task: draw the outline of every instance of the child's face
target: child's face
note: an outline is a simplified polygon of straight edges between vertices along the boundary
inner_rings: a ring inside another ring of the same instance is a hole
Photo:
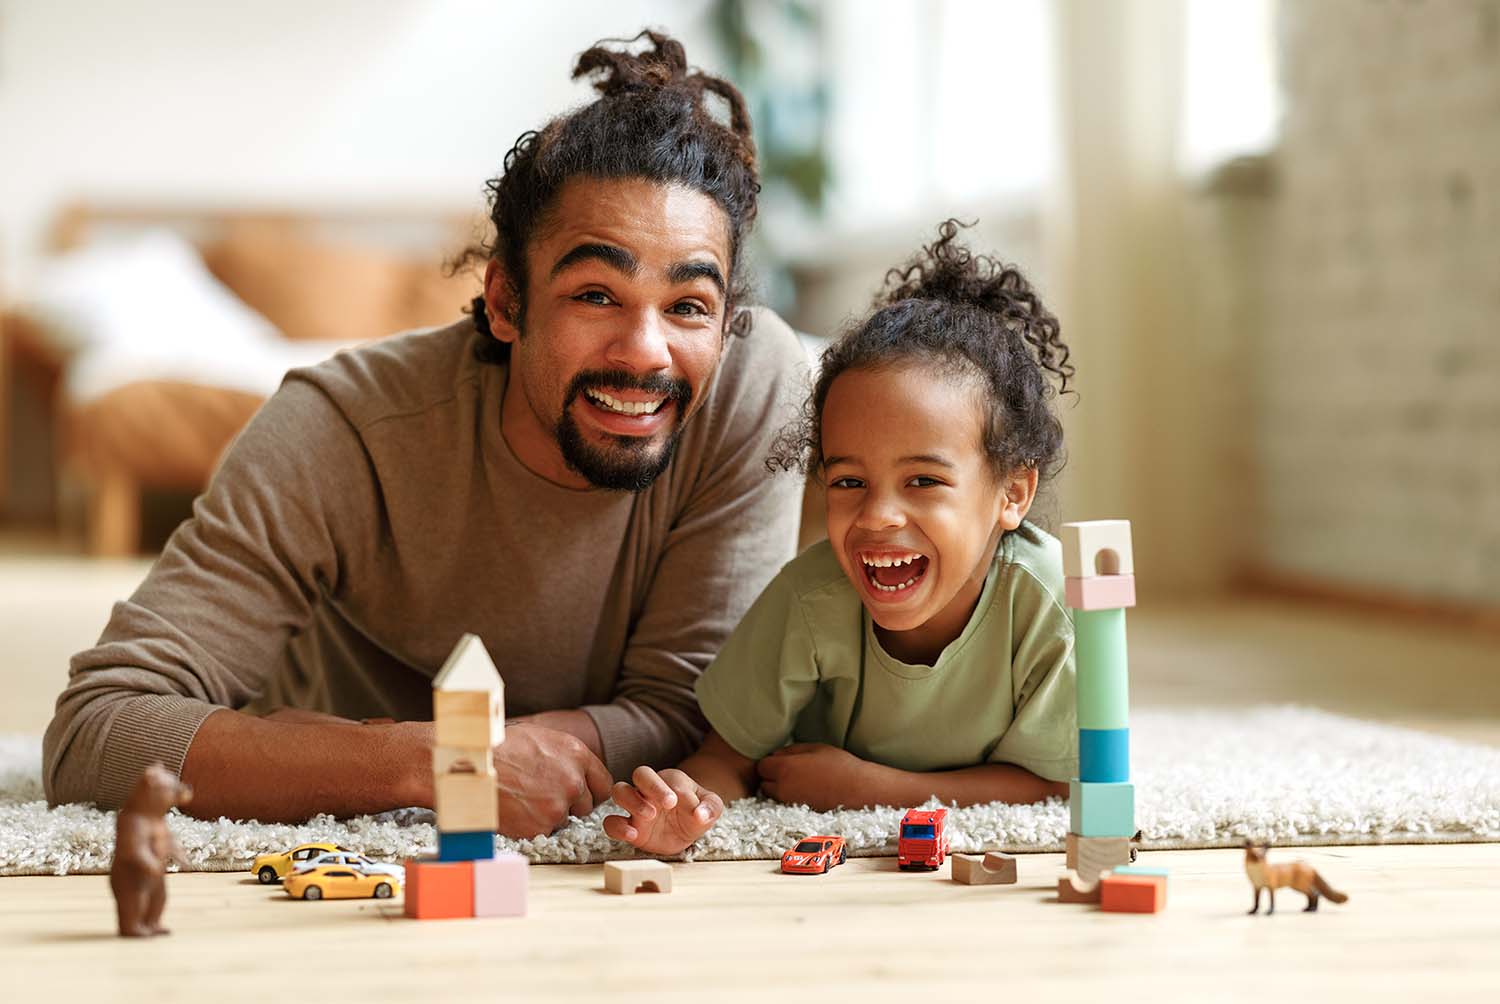
[[[836,376],[825,401],[821,424],[829,538],[846,575],[855,586],[893,655],[911,661],[914,654],[930,660],[961,633],[976,605],[1000,532],[1019,526],[1035,492],[1036,474],[1028,469],[1000,484],[982,447],[983,411],[975,382],[914,362],[889,367],[851,370]]]

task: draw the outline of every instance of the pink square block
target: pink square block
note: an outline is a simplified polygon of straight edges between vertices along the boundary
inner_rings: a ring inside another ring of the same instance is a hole
[[[505,853],[486,860],[474,861],[474,917],[525,916],[527,896],[529,863],[525,857],[512,853]]]
[[[1127,608],[1135,606],[1135,576],[1123,575],[1069,577],[1065,579],[1066,603],[1070,608],[1080,610],[1098,610]]]

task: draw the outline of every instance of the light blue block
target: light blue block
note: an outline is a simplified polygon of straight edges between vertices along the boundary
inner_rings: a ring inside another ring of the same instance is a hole
[[[1070,831],[1080,836],[1097,837],[1130,837],[1136,833],[1134,814],[1134,788],[1132,783],[1101,783],[1085,782],[1075,779],[1070,782]]]
[[[1129,729],[1079,729],[1079,780],[1085,782],[1111,783],[1129,781]]]
[[[494,831],[486,831],[444,832],[439,830],[437,844],[437,861],[452,862],[490,859],[494,857]]]
[[[1145,867],[1134,865],[1114,866],[1110,870],[1113,874],[1122,875],[1135,875],[1169,877],[1169,871],[1163,868]]]

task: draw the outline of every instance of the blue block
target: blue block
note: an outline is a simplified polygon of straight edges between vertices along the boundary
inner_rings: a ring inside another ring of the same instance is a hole
[[[1115,875],[1135,875],[1168,877],[1169,873],[1167,869],[1152,867],[1144,867],[1136,865],[1113,866],[1110,870]]]
[[[453,862],[490,859],[494,857],[494,831],[438,832],[437,860],[445,862]]]
[[[1124,782],[1129,780],[1129,729],[1079,729],[1079,780],[1086,782]]]
[[[1134,817],[1134,789],[1131,783],[1103,783],[1085,782],[1075,779],[1070,782],[1070,831],[1080,836],[1095,837],[1131,837],[1137,832]]]

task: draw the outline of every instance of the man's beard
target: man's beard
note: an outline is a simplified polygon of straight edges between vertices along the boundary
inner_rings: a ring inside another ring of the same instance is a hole
[[[669,466],[674,456],[692,392],[688,381],[671,379],[660,375],[641,377],[622,371],[586,371],[576,375],[569,385],[554,435],[567,465],[596,487],[608,490],[638,493],[646,490]],[[571,406],[588,389],[604,390],[617,389],[639,390],[666,398],[661,407],[674,407],[676,411],[675,425],[665,443],[655,448],[652,438],[614,435],[605,436],[612,446],[602,448],[586,441],[571,413]]]

